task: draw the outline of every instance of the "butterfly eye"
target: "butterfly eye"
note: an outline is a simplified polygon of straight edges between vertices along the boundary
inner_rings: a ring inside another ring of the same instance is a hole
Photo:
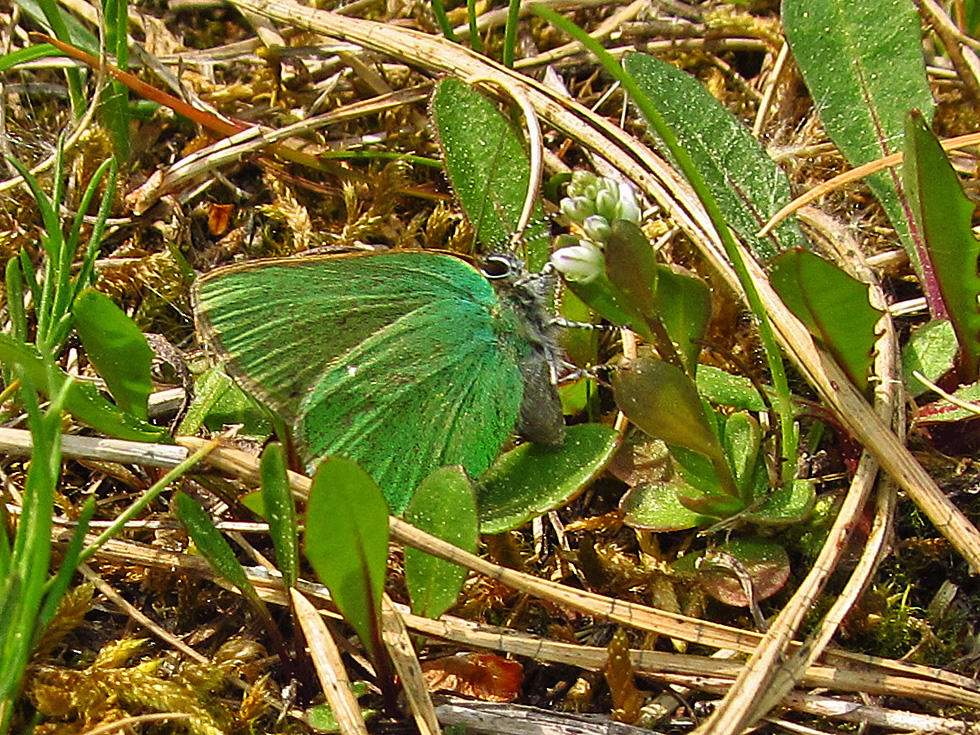
[[[489,255],[482,262],[481,269],[485,277],[491,280],[505,279],[513,275],[515,269],[515,265],[511,259],[504,255]]]

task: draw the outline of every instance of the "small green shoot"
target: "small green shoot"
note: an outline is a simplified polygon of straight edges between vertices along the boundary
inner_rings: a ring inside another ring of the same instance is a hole
[[[52,548],[51,536],[54,501],[61,470],[61,415],[68,390],[67,385],[51,395],[51,405],[42,413],[31,378],[21,372],[22,389],[21,393],[26,408],[34,446],[33,458],[28,469],[22,510],[11,546],[6,534],[7,524],[0,525],[0,735],[10,732],[15,703],[31,653],[44,626],[51,618],[66,589],[78,561],[78,551],[93,509],[92,502],[88,503],[56,577],[49,577]],[[44,361],[50,369],[54,365],[49,359]]]
[[[268,445],[262,452],[260,463],[260,470],[263,506],[266,520],[269,524],[269,531],[276,553],[277,562],[287,589],[296,585],[299,577],[299,559],[298,526],[295,506],[288,479],[285,453],[281,444],[274,443]]]

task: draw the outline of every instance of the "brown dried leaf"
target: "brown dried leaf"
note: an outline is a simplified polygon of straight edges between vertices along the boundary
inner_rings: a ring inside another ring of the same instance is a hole
[[[431,691],[447,691],[485,701],[496,702],[510,702],[515,700],[520,692],[523,670],[520,663],[492,654],[463,653],[422,663],[423,674]]]

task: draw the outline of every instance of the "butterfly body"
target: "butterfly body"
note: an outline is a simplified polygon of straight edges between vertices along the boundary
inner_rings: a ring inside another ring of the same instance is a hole
[[[323,456],[342,455],[360,462],[381,486],[394,512],[402,512],[421,480],[439,466],[460,464],[474,477],[484,472],[515,428],[531,439],[560,444],[564,426],[552,377],[557,351],[550,319],[537,294],[540,279],[523,273],[511,255],[490,256],[481,271],[450,255],[426,252],[400,252],[375,255],[331,256],[260,261],[220,269],[199,280],[194,289],[195,312],[200,332],[227,364],[228,371],[243,387],[291,423],[299,446],[311,464]]]

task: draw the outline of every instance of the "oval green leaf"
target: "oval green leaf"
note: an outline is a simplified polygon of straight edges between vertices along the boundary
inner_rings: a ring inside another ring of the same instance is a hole
[[[478,536],[477,506],[473,485],[461,467],[453,466],[438,469],[426,478],[417,490],[404,514],[404,519],[418,528],[471,553],[475,554]],[[439,617],[455,603],[467,575],[466,568],[437,558],[423,551],[410,547],[404,548],[405,577],[414,613],[435,619]]]
[[[788,177],[742,123],[712,96],[700,81],[670,64],[644,53],[629,53],[624,59],[623,66],[673,131],[690,156],[714,196],[727,222],[760,260],[767,260],[779,251],[794,247],[805,247],[807,243],[794,219],[790,218],[781,223],[769,237],[760,239],[754,235],[765,222],[792,198]]]
[[[486,251],[498,248],[508,242],[514,232],[522,210],[529,185],[530,167],[523,143],[511,124],[488,99],[457,79],[448,76],[437,84],[430,106],[430,113],[445,160],[445,170],[462,207],[478,233],[478,239]],[[539,270],[548,261],[549,240],[541,206],[537,203],[524,238],[528,246],[527,261],[530,269]]]
[[[328,588],[335,603],[347,621],[357,632],[373,659],[383,653],[380,648],[380,603],[384,585],[388,547],[388,505],[378,485],[353,461],[344,458],[330,457],[321,463],[314,477],[307,507],[304,541],[304,552],[322,583]]]
[[[834,356],[856,387],[863,391],[868,391],[873,352],[876,340],[875,327],[881,315],[881,311],[871,306],[869,299],[869,287],[851,276],[834,264],[808,251],[797,250],[783,253],[773,260],[770,275],[772,285],[786,305],[807,327],[813,336]]]
[[[501,456],[480,478],[477,484],[477,501],[481,532],[495,534],[516,528],[533,518],[565,504],[584,488],[609,462],[619,444],[620,435],[610,428],[599,424],[585,424],[571,427],[567,431],[565,442],[561,447],[553,448],[531,443],[525,443]]]
[[[913,108],[923,110],[931,121],[934,105],[925,70],[920,18],[913,0],[782,0],[782,21],[791,49],[829,136],[852,165],[857,166],[901,150],[906,112]],[[871,174],[865,180],[883,206],[915,263],[919,263],[919,254],[913,245],[899,193],[899,178],[895,169]]]
[[[152,352],[143,334],[133,321],[107,296],[93,289],[84,289],[76,298],[73,305],[74,325],[89,358],[119,407],[141,420],[148,420],[147,403],[152,389],[151,374]]]

